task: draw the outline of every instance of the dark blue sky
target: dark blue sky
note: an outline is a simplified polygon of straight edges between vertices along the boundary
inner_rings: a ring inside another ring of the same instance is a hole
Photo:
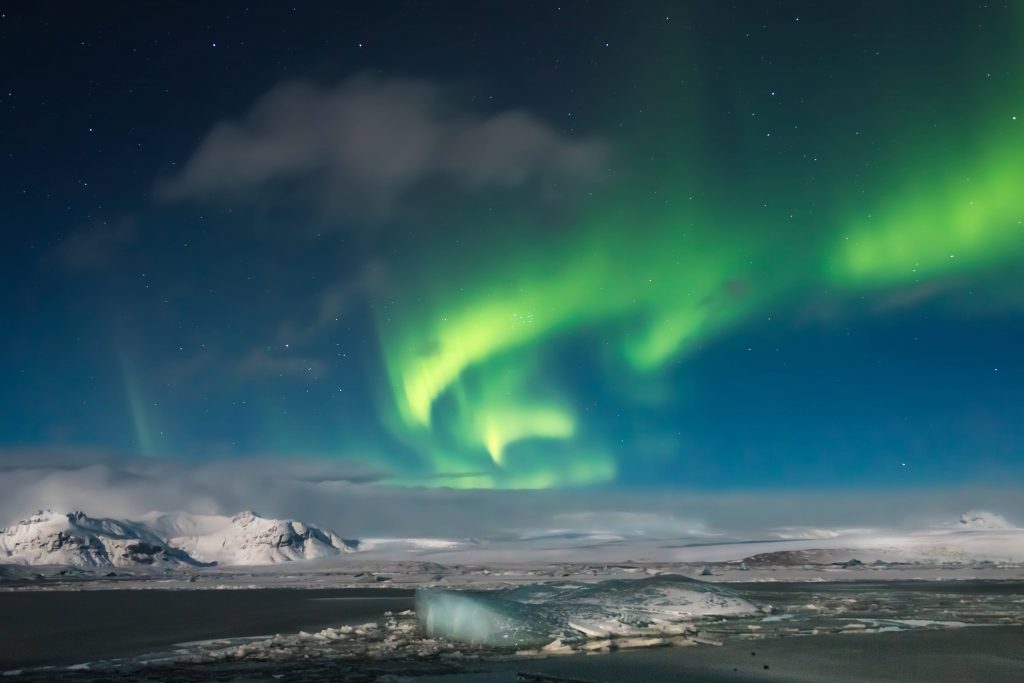
[[[1019,480],[1024,473],[1024,290],[1019,277],[1024,258],[1024,129],[1022,13],[1015,4],[939,9],[931,3],[870,3],[853,10],[819,3],[407,3],[218,4],[213,7],[7,5],[0,20],[0,170],[4,336],[0,354],[0,448],[196,460],[258,456],[365,461],[402,483],[480,487],[663,486],[710,489],[926,486]]]

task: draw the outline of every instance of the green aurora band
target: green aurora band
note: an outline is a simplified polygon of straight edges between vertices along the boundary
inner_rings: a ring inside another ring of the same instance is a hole
[[[1024,292],[1013,266],[1024,258],[1024,105],[1003,81],[972,81],[973,93],[961,92],[964,104],[942,109],[950,96],[943,91],[932,108],[914,96],[900,121],[891,118],[883,101],[861,113],[896,126],[878,151],[868,187],[857,181],[861,148],[843,149],[850,127],[828,118],[810,138],[812,149],[823,140],[837,140],[830,156],[847,160],[824,186],[808,186],[771,162],[751,160],[745,176],[723,184],[715,170],[716,146],[706,138],[704,87],[698,83],[682,97],[666,92],[657,77],[634,88],[637,70],[623,69],[620,90],[662,95],[660,120],[647,115],[615,151],[639,150],[638,158],[661,159],[648,177],[634,175],[606,189],[563,230],[536,240],[521,237],[531,217],[485,215],[486,230],[474,231],[478,241],[455,255],[416,254],[404,273],[401,292],[376,319],[388,378],[379,406],[383,422],[422,459],[407,483],[470,488],[544,488],[612,482],[632,453],[620,453],[586,414],[586,401],[573,396],[551,356],[565,347],[597,356],[610,385],[625,393],[649,380],[666,380],[667,371],[717,336],[824,295],[843,303],[855,315],[858,300],[931,284],[954,283],[962,288],[994,286],[997,293]],[[685,64],[700,59],[686,44],[667,41],[666,63]],[[815,207],[800,217],[805,228],[795,231],[790,211],[764,211],[766,204]],[[753,145],[765,131],[750,120],[738,135]],[[928,123],[935,111],[946,112],[942,135]],[[1008,47],[1002,57],[1020,63],[1020,49]],[[967,60],[963,64],[969,74],[983,68]],[[645,65],[651,56],[641,51],[636,60]],[[743,162],[727,162],[726,175]],[[910,86],[897,82],[895,93]]]
[[[894,198],[867,215],[846,221],[843,240],[826,256],[827,278],[840,285],[850,287],[888,286],[956,273],[966,273],[999,265],[1019,256],[1024,245],[1024,141],[1019,125],[1010,130],[998,131],[988,148],[959,164],[938,169],[918,169],[895,187]]]
[[[538,488],[599,483],[615,479],[618,459],[597,434],[586,434],[579,408],[544,369],[544,355],[553,342],[589,331],[611,340],[608,371],[626,368],[620,383],[663,369],[703,343],[767,310],[796,302],[808,292],[826,291],[840,297],[852,297],[953,276],[967,276],[998,270],[1024,255],[1024,133],[1016,120],[995,129],[980,151],[965,150],[941,167],[900,163],[889,186],[845,213],[829,216],[823,236],[796,250],[768,226],[744,225],[743,217],[688,199],[681,208],[647,209],[645,199],[622,196],[602,203],[543,251],[526,243],[494,245],[487,251],[501,258],[481,259],[470,266],[453,261],[443,265],[444,277],[424,277],[415,283],[416,299],[396,302],[378,321],[389,381],[383,416],[394,432],[424,458],[422,463],[432,484],[471,488]]]

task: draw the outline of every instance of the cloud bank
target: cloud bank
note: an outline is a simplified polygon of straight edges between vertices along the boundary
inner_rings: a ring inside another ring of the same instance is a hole
[[[44,258],[44,263],[55,265],[68,271],[78,273],[92,273],[103,270],[112,265],[118,256],[138,240],[138,229],[133,220],[123,219],[113,223],[102,221],[90,226],[77,227],[68,232],[61,241],[48,252]]]
[[[227,514],[254,508],[262,515],[302,519],[354,537],[393,536],[488,538],[531,536],[544,533],[601,532],[630,536],[757,539],[778,538],[783,530],[802,537],[811,516],[817,529],[864,527],[909,529],[956,523],[964,509],[996,509],[1011,521],[1024,519],[1024,501],[1018,489],[968,487],[933,490],[690,493],[674,491],[611,491],[573,490],[500,491],[410,488],[387,485],[385,473],[354,461],[308,460],[278,457],[212,460],[199,464],[180,461],[124,459],[94,453],[9,451],[0,453],[5,494],[0,500],[0,526],[10,524],[40,508],[63,510],[82,509],[95,516],[137,517],[153,510]]]
[[[204,200],[228,197],[252,197],[259,193],[290,188],[305,197],[314,196],[329,212],[346,217],[383,219],[391,216],[402,197],[431,181],[444,180],[463,189],[514,188],[536,181],[549,188],[597,179],[606,163],[607,148],[597,140],[571,140],[524,110],[511,110],[485,116],[458,110],[448,102],[442,89],[426,81],[359,77],[329,89],[303,82],[287,82],[271,90],[238,121],[225,121],[215,126],[191,156],[180,173],[159,183],[156,196],[165,200]]]

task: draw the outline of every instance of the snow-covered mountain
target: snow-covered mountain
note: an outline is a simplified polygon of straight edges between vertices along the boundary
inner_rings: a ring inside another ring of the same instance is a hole
[[[959,521],[959,528],[977,530],[981,529],[994,530],[1004,530],[1016,528],[1004,516],[987,511],[973,510],[962,514]]]
[[[589,532],[561,529],[479,540],[459,540],[435,538],[371,538],[358,541],[344,539],[331,531],[294,520],[265,518],[248,511],[231,516],[190,514],[185,512],[151,513],[135,521],[89,517],[80,511],[63,514],[45,511],[0,531],[0,565],[68,565],[80,567],[183,567],[280,564],[306,560],[337,558],[357,550],[364,561],[417,560],[450,564],[566,561],[585,562],[651,561],[721,563],[746,561],[749,566],[860,563],[922,563],[933,564],[982,562],[1024,564],[1024,529],[993,512],[975,511],[915,528],[862,528],[783,527],[758,538],[734,534],[671,537],[651,536],[640,529],[631,534],[624,530]]]
[[[340,538],[333,532],[292,520],[266,519],[250,511],[231,516],[197,515],[182,512],[152,513],[137,521],[90,517],[83,512],[57,513],[48,510],[39,512],[9,527],[0,530],[0,563],[32,565],[68,565],[82,567],[138,567],[142,566],[187,567],[218,565],[262,565],[326,557],[356,550],[359,542]]]
[[[263,518],[250,510],[233,516],[197,515],[179,512],[165,514],[153,513],[143,520],[169,543],[202,562],[214,562],[220,565],[262,565],[327,557],[355,551],[359,548],[359,541],[342,538],[330,530],[321,529],[298,521]]]
[[[80,511],[57,513],[47,510],[38,512],[30,517],[0,531],[0,562],[23,564],[56,564],[83,567],[118,567],[161,566],[174,567],[197,566],[201,564],[185,552],[169,544],[144,524],[105,518],[92,518]]]

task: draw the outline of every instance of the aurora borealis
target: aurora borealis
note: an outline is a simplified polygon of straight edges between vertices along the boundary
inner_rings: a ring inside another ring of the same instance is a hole
[[[0,24],[7,64],[46,40],[57,52],[7,79],[0,97],[4,136],[5,305],[10,339],[3,356],[4,447],[52,447],[187,461],[308,457],[370,463],[391,484],[457,488],[660,487],[696,489],[918,485],[1021,477],[1024,456],[1024,5],[955,8],[920,2],[840,7],[828,3],[743,3],[652,3],[378,4],[357,10],[324,4],[198,9],[154,17],[125,6],[119,27],[52,8],[10,10]]]

